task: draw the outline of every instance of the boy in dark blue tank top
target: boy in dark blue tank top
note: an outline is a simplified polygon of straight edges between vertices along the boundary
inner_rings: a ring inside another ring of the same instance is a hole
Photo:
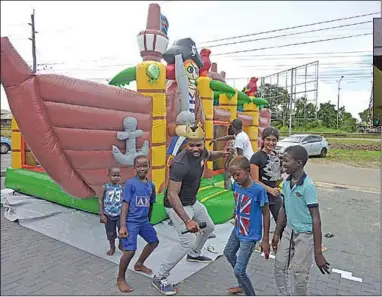
[[[107,238],[110,244],[110,248],[106,255],[112,256],[115,252],[115,240],[117,237],[117,228],[119,231],[120,225],[120,216],[122,205],[122,197],[123,189],[119,182],[121,177],[121,173],[120,168],[116,167],[110,167],[108,175],[109,179],[109,183],[104,184],[102,187],[102,195],[99,196],[99,208],[100,222],[105,224]],[[122,246],[120,241],[119,245],[119,249],[123,250]]]
[[[117,285],[121,292],[133,292],[132,288],[126,283],[125,276],[128,266],[135,253],[137,246],[137,238],[139,234],[147,243],[134,267],[135,271],[140,271],[147,274],[152,274],[152,270],[145,266],[144,263],[158,245],[159,241],[156,231],[150,222],[152,208],[156,198],[156,192],[154,184],[146,177],[149,169],[149,161],[146,156],[140,155],[135,158],[134,165],[136,176],[126,181],[123,198],[123,203],[120,222],[121,226],[119,234],[123,245],[124,251],[119,263],[119,272],[117,280]]]

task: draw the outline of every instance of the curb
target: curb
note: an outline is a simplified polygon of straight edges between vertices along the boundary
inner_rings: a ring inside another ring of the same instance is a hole
[[[339,184],[322,182],[315,182],[315,183],[317,187],[326,188],[337,190],[350,190],[362,192],[366,192],[371,193],[380,194],[380,190],[379,190],[376,188],[368,188],[355,186]]]
[[[6,173],[6,171],[1,171],[1,177],[5,177]]]

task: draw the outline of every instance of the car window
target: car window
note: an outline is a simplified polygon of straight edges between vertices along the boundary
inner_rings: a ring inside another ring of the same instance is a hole
[[[321,137],[317,136],[311,136],[311,138],[310,142],[321,142]]]
[[[312,136],[308,136],[304,138],[303,141],[303,142],[307,142],[310,143],[312,138]]]
[[[291,137],[287,137],[280,141],[283,142],[299,143],[300,143],[301,139],[302,141],[303,136],[289,136]]]

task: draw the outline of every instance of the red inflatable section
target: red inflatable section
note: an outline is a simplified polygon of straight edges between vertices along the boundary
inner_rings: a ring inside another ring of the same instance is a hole
[[[271,125],[271,113],[270,109],[266,108],[262,108],[259,113],[259,126],[258,141],[258,145],[259,149],[261,148],[263,141],[261,137],[263,130]]]
[[[111,166],[123,167],[118,164],[113,157],[112,150],[113,144],[125,151],[125,142],[117,139],[117,132],[124,131],[123,120],[127,117],[136,117],[138,124],[137,129],[143,130],[144,134],[137,139],[137,147],[142,146],[143,142],[151,139],[152,121],[152,98],[144,96],[134,91],[58,75],[35,74],[19,55],[7,38],[1,37],[1,80],[8,98],[10,108],[17,121],[20,130],[26,143],[38,161],[52,179],[68,194],[78,198],[89,198],[99,193]],[[133,169],[125,166],[122,170],[123,181],[134,175]]]

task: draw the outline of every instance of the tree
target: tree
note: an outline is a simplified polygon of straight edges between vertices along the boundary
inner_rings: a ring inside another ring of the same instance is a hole
[[[339,126],[340,130],[342,130],[348,132],[352,132],[356,131],[357,127],[357,121],[351,114],[351,113],[345,111],[345,110],[344,106],[343,109],[340,114],[339,121],[340,125]],[[341,107],[340,111],[342,109]]]
[[[315,118],[315,107],[313,103],[309,102],[308,104],[307,99],[308,98],[302,97],[295,100],[295,116],[298,118],[308,119],[311,118]]]
[[[337,112],[335,108],[335,105],[330,103],[330,101],[325,103],[320,103],[320,106],[318,111],[317,114],[318,119],[322,121],[323,125],[328,128],[335,129],[336,129],[336,124]]]
[[[308,131],[312,129],[322,127],[330,129],[337,129],[337,112],[336,105],[329,102],[321,103],[317,112],[317,119],[316,116],[316,108],[314,104],[310,102],[304,97],[300,97],[295,100],[292,121],[292,127],[302,130]],[[284,88],[274,84],[265,84],[259,88],[257,96],[261,95],[268,100],[270,109],[272,113],[272,124],[278,126],[286,127],[289,116],[290,109],[289,102],[290,99],[288,91]],[[356,131],[356,125],[357,121],[350,113],[346,112],[345,107],[341,107],[338,112],[339,122],[339,129],[343,131],[350,132]],[[370,119],[371,113],[367,114],[368,110],[364,110],[366,120],[368,114],[368,119]],[[359,114],[362,120],[363,115]]]
[[[289,95],[286,89],[275,84],[266,84],[259,87],[258,93],[265,99],[269,102],[269,107],[272,113],[276,119],[282,119],[284,126],[289,112]]]
[[[329,102],[320,104],[320,107],[317,113],[318,115],[318,119],[322,122],[322,126],[331,129],[337,129],[337,111],[334,104],[331,104],[329,100]],[[339,129],[348,132],[352,132],[356,131],[356,127],[357,121],[350,113],[345,111],[345,107],[343,105],[339,110]]]
[[[367,125],[369,125],[371,120],[371,110],[368,108],[363,111],[359,113],[358,114],[361,119],[362,124]]]

